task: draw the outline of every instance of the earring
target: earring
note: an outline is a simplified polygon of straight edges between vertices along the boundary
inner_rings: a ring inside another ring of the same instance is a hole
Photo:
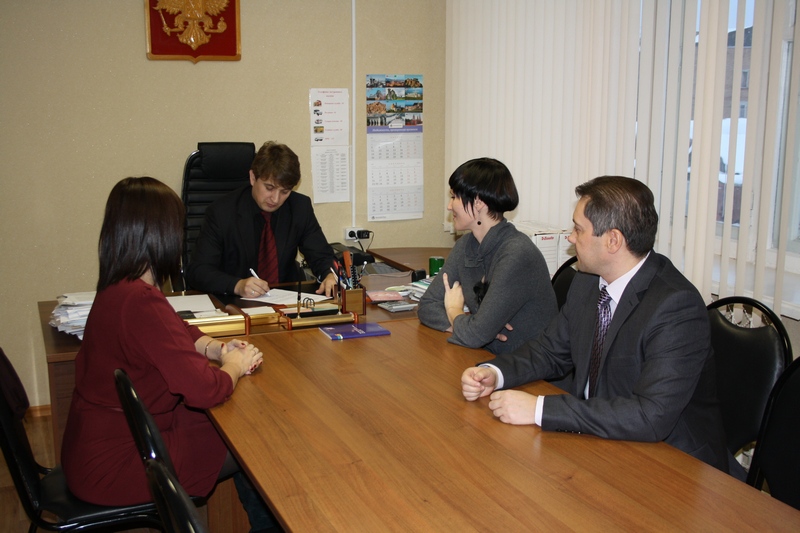
[[[477,225],[481,225],[482,223],[479,219],[477,222]]]

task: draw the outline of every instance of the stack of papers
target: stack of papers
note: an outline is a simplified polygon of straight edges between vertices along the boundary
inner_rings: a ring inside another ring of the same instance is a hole
[[[419,300],[426,291],[433,279],[432,277],[427,277],[427,278],[413,282],[410,286],[411,289],[410,298],[415,301],[419,301]]]
[[[61,331],[78,336],[82,341],[88,315],[92,305],[96,292],[90,292],[68,293],[57,297],[58,304],[51,315],[49,324]]]
[[[74,335],[83,340],[85,325],[95,297],[96,292],[81,292],[77,293],[66,293],[57,298],[58,304],[51,314],[49,324],[61,331]],[[176,312],[189,312],[197,318],[220,316],[228,316],[225,312],[221,311],[216,308],[208,295],[174,296],[166,297]]]

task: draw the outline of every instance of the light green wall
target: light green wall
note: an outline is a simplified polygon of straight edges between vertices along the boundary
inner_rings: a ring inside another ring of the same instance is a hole
[[[310,88],[348,88],[363,103],[365,75],[373,73],[423,73],[425,82],[425,212],[422,220],[370,223],[366,220],[365,106],[357,106],[356,141],[356,225],[375,231],[374,247],[452,245],[453,237],[442,232],[444,185],[445,0],[407,0],[401,3],[373,0],[357,2],[357,33],[356,88],[351,87],[351,2],[347,0],[241,0],[242,61],[233,62],[150,61],[146,57],[144,0],[106,1],[0,0],[0,283],[3,306],[0,311],[0,342],[21,376],[33,405],[49,404],[47,373],[36,302],[53,299],[62,292],[93,290],[97,275],[96,247],[105,199],[113,184],[125,176],[152,175],[179,191],[184,161],[199,141],[236,140],[260,143],[272,139],[289,144],[299,155],[304,175],[299,191],[311,195],[310,155],[308,125],[308,92]],[[340,240],[343,227],[352,225],[350,203],[317,205],[317,214],[330,241]]]

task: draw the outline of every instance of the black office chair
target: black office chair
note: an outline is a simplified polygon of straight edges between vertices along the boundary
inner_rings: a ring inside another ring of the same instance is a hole
[[[164,529],[167,533],[207,533],[208,529],[202,521],[192,500],[180,484],[175,476],[163,462],[148,458],[145,463],[148,485],[159,513],[162,518]]]
[[[0,421],[2,428],[0,435],[0,444],[17,493],[26,514],[31,522],[29,532],[33,533],[39,528],[50,531],[85,531],[101,529],[105,531],[117,531],[145,527],[162,528],[154,503],[119,507],[98,506],[78,499],[68,489],[63,472],[60,467],[46,468],[38,464],[33,455],[27,433],[22,420],[29,405],[27,394],[16,372],[4,352],[0,349]],[[41,516],[46,512],[57,517],[52,521]]]
[[[186,208],[185,237],[182,261],[185,268],[189,261],[204,218],[205,210],[214,200],[235,189],[249,183],[249,171],[255,155],[255,144],[247,142],[210,142],[208,143],[198,143],[198,149],[191,153],[187,159],[184,170],[181,197]],[[173,280],[173,288],[177,290],[187,288],[183,276],[181,280]]]
[[[763,303],[749,297],[733,296],[720,299],[708,305],[712,345],[714,349],[717,379],[717,392],[729,451],[734,455],[747,448],[757,439],[768,398],[777,379],[792,360],[792,350],[788,335],[779,317]]]
[[[127,421],[136,446],[144,465],[148,459],[158,460],[164,463],[174,476],[175,470],[169,452],[158,428],[153,418],[139,397],[127,373],[122,369],[116,369],[114,373],[116,389]]]
[[[800,358],[790,364],[775,384],[769,398],[756,444],[750,470],[748,474],[747,483],[761,490],[766,482],[769,493],[774,497],[800,510]]]
[[[145,467],[148,460],[154,460],[162,462],[172,475],[176,477],[175,468],[168,450],[155,421],[139,397],[130,378],[123,369],[116,369],[114,373],[116,389],[137,449]],[[196,507],[206,503],[206,498],[194,496],[190,498]]]
[[[562,307],[566,300],[567,294],[572,281],[576,273],[577,272],[573,266],[577,261],[577,256],[572,256],[563,263],[556,271],[551,280],[552,286],[556,295],[558,310]]]
[[[551,279],[551,283],[556,296],[558,309],[561,309],[566,300],[570,286],[577,271],[574,266],[577,261],[577,256],[572,256],[563,263],[559,267]],[[571,370],[568,374],[559,378],[547,380],[552,384],[564,390],[570,390],[574,377],[574,370]]]

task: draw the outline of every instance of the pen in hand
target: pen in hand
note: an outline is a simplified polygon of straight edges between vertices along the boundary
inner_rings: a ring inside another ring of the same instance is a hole
[[[249,270],[252,276],[256,278],[257,279],[261,279],[254,270],[255,269],[251,268]],[[269,296],[270,294],[270,292],[268,291],[266,292],[265,292],[264,296]]]

